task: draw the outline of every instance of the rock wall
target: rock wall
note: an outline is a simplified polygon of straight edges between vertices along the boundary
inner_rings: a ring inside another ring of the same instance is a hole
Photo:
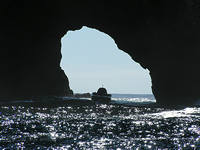
[[[11,1],[1,2],[0,9],[1,24],[0,25],[0,45],[1,53],[0,66],[1,70],[0,79],[0,96],[5,97],[12,96],[10,97],[37,95],[64,95],[69,94],[70,89],[68,80],[60,66],[61,55],[60,50],[61,46],[60,41],[67,31],[71,30],[80,29],[83,25],[97,29],[108,34],[113,38],[120,49],[126,52],[136,61],[140,63],[142,67],[149,69],[152,80],[152,89],[158,103],[168,105],[187,104],[191,104],[200,98],[199,86],[200,82],[199,60],[200,54],[199,34],[200,0],[131,0],[125,1],[103,0],[99,1],[85,0],[80,1],[76,0],[42,0],[38,1],[32,0],[26,1],[18,0],[20,1],[9,0]]]

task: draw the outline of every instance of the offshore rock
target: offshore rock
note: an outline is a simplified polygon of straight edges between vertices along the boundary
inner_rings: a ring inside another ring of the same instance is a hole
[[[0,79],[0,97],[14,97],[38,95],[68,95],[70,91],[68,80],[64,73],[60,67],[61,53],[61,45],[60,41],[67,31],[72,30],[79,29],[83,26],[94,28],[106,33],[112,37],[120,49],[128,53],[132,58],[150,71],[152,82],[152,89],[158,103],[166,105],[174,105],[183,104],[188,105],[193,103],[200,98],[199,86],[200,82],[199,60],[200,56],[200,27],[199,29],[200,21],[200,4],[199,0],[182,0],[178,1],[170,0],[148,0],[109,1],[103,0],[98,2],[90,0],[75,1],[73,0],[50,0],[52,1],[43,0],[37,1],[33,0],[25,1],[21,0],[17,1],[12,0],[1,2],[0,9],[1,24],[0,25],[0,45],[1,53],[0,66],[1,70]]]

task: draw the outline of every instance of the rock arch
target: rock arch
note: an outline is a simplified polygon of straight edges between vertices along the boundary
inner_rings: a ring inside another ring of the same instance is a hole
[[[115,41],[119,48],[127,52],[136,61],[144,67],[149,69],[152,80],[152,89],[158,103],[165,104],[190,104],[200,97],[199,87],[200,81],[200,77],[199,64],[198,60],[200,55],[199,32],[199,3],[197,0],[193,1],[183,0],[184,1],[162,0],[149,0],[115,1],[111,0],[109,1],[103,0],[98,2],[89,0],[87,1],[63,1],[65,0],[49,1],[45,0],[37,1],[32,0],[28,1],[18,1],[10,0],[1,2],[0,9],[1,22],[0,27],[0,45],[1,53],[0,66],[1,70],[0,79],[0,97],[17,97],[37,95],[64,95],[69,92],[68,80],[59,66],[61,57],[60,48],[60,41],[62,36],[69,30],[79,29],[83,26],[86,26],[97,29],[111,36]]]

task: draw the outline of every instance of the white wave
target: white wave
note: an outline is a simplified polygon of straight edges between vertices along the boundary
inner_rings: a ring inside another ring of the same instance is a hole
[[[152,115],[150,116],[155,116],[156,118],[160,117],[163,118],[167,118],[182,117],[190,117],[188,116],[192,117],[190,116],[196,117],[200,117],[196,115],[199,114],[200,114],[200,108],[193,108],[187,107],[189,108],[186,108],[182,110],[175,110],[165,111],[157,113],[150,114]]]

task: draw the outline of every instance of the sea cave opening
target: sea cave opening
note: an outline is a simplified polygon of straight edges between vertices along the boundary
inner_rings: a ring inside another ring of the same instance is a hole
[[[103,86],[107,89],[109,93],[130,94],[152,94],[151,85],[151,79],[148,70],[143,68],[137,63],[126,53],[118,48],[114,40],[108,35],[95,29],[89,28],[85,26],[79,30],[73,31],[68,31],[66,35],[62,39],[62,50],[61,48],[62,55],[61,66],[64,71],[68,77],[71,89],[76,93],[91,93],[95,91],[100,87]]]

